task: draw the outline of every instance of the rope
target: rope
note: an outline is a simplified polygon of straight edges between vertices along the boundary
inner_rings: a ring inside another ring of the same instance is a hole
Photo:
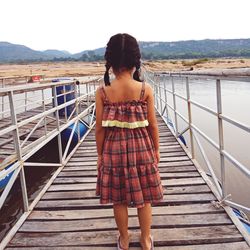
[[[222,206],[227,205],[223,202],[229,197],[231,197],[231,194],[226,195],[223,199],[222,199],[218,201],[211,201],[212,204],[217,208],[224,207]]]

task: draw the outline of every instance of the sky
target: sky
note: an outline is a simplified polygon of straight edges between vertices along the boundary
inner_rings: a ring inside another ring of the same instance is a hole
[[[66,50],[71,53],[75,53],[90,49],[105,47],[110,37],[117,33],[128,33],[132,35],[139,41],[167,41],[165,42],[184,40],[219,39],[250,38],[250,18],[249,14],[250,6],[250,0],[0,0],[0,41],[5,41],[17,44],[21,44],[36,50],[56,49],[61,50]]]

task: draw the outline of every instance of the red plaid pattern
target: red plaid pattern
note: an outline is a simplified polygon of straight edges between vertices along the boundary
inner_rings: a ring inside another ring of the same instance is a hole
[[[163,191],[158,168],[154,151],[154,147],[152,139],[146,127],[141,127],[132,129],[115,127],[106,127],[106,134],[104,142],[102,162],[98,167],[98,172],[96,193],[100,198],[100,203],[105,204],[109,203],[118,204],[125,203],[129,206],[140,208],[147,202],[152,203],[157,203],[163,199]],[[105,98],[104,107],[103,119],[113,120],[119,118],[119,120],[129,122],[147,119],[147,106],[145,101],[142,101],[144,90],[144,83],[143,83],[141,99],[137,101],[116,103],[109,102],[103,88],[104,100]],[[121,108],[126,111],[124,113],[120,112]]]

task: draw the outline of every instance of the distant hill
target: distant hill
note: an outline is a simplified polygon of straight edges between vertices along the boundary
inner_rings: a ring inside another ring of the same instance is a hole
[[[170,42],[139,42],[143,60],[144,59],[158,60],[163,59],[177,59],[200,58],[211,57],[209,58],[228,57],[250,57],[250,39],[221,39],[213,40],[207,39],[205,40],[194,40]],[[103,60],[103,56],[105,51],[105,47],[92,50],[85,50],[79,53],[71,54],[66,51],[55,50],[37,51],[22,45],[13,44],[6,42],[0,42],[0,62],[9,62],[32,61],[63,61],[67,60],[82,61],[94,61]]]
[[[215,57],[215,58],[222,57],[250,57],[250,39],[227,39],[213,40],[208,39],[204,40],[192,40],[188,41],[166,42],[141,42],[140,45],[142,53],[142,58],[153,59],[183,59],[192,58]]]
[[[93,50],[89,50],[83,51],[79,53],[75,54],[72,55],[72,58],[77,59],[75,60],[90,61],[97,61],[105,59],[103,57],[105,52],[105,48],[103,47],[104,48],[100,48]]]
[[[70,53],[65,51],[53,50],[39,51],[33,50],[23,45],[14,44],[6,42],[0,42],[0,62],[7,62],[28,61],[37,61],[52,60],[56,57],[64,58],[71,57]]]
[[[35,51],[25,46],[21,45],[12,44],[7,42],[0,42],[0,61],[7,61],[26,60],[38,60],[44,58],[43,52]]]
[[[46,50],[42,52],[44,53],[43,54],[48,56],[52,58],[52,59],[56,57],[70,57],[71,55],[68,51],[52,50]]]

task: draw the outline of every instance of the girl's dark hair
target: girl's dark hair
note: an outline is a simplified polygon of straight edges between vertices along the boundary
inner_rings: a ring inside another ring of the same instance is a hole
[[[106,71],[104,75],[104,81],[106,86],[111,84],[110,83],[109,74],[109,69],[112,67],[114,71],[118,72],[124,69],[128,69],[129,70],[135,67],[136,71],[134,72],[133,77],[135,80],[140,81],[140,71],[141,61],[140,63],[141,56],[139,46],[136,40],[133,36],[130,35],[125,33],[123,34],[119,33],[111,37],[107,45],[105,55],[104,57],[106,61]]]

